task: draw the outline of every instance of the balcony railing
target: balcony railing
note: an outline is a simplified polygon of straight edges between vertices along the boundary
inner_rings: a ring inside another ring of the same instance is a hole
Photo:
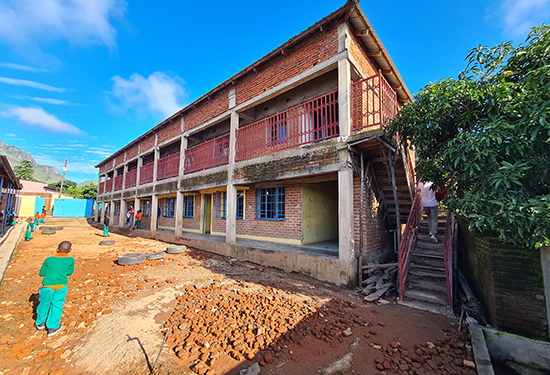
[[[115,189],[114,189],[115,191],[122,190],[123,184],[123,175],[122,175],[115,177],[115,181],[114,183]]]
[[[157,176],[157,181],[173,177],[178,176],[179,171],[179,167],[180,153],[178,152],[162,158],[158,159]]]
[[[105,190],[106,192],[110,192],[112,191],[113,183],[113,179],[110,179],[105,182]]]
[[[230,135],[226,134],[187,149],[185,155],[185,174],[229,163],[229,139]]]
[[[352,131],[380,129],[387,125],[389,119],[395,118],[399,109],[396,93],[380,72],[375,75],[356,82],[352,82]]]
[[[137,186],[136,185],[137,173],[137,169],[133,169],[135,170],[128,171],[126,174],[125,188],[129,188]]]
[[[140,168],[140,185],[153,182],[154,165],[154,161],[150,163],[145,165]]]
[[[338,120],[338,91],[327,94],[254,123],[236,130],[236,161],[243,160],[264,155],[310,143],[335,137],[339,135]]]
[[[104,181],[99,184],[98,194],[102,195],[105,191],[105,181]]]

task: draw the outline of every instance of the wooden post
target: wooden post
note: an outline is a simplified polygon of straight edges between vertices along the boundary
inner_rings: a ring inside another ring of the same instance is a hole
[[[362,279],[363,247],[363,238],[364,234],[363,223],[363,215],[364,193],[364,188],[365,174],[364,167],[363,150],[360,154],[361,160],[361,181],[360,204],[359,216],[360,234],[359,244],[358,265],[358,287],[362,287]]]

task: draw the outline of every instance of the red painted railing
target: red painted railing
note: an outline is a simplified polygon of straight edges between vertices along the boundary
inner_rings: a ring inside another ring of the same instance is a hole
[[[173,177],[178,176],[179,170],[180,152],[178,152],[162,158],[158,160],[157,173],[157,181]]]
[[[447,284],[448,302],[450,311],[453,312],[453,308],[454,272],[455,254],[457,235],[457,223],[453,214],[449,210],[446,219],[445,237],[444,244],[444,254],[445,272]]]
[[[140,168],[140,185],[153,182],[154,166],[154,162],[145,165]]]
[[[99,186],[98,190],[98,194],[103,194],[105,191],[105,181],[104,181],[100,183]]]
[[[395,118],[399,109],[396,93],[379,71],[376,75],[352,83],[352,93],[351,97],[352,105],[352,131],[379,129],[383,128],[389,122],[386,120]]]
[[[108,179],[105,184],[105,190],[106,192],[110,192],[112,191],[113,183],[113,179]]]
[[[185,174],[229,163],[229,145],[230,135],[227,134],[202,143],[187,149],[185,155]]]
[[[282,150],[296,147],[305,144],[335,137],[339,135],[338,120],[338,92],[335,91],[312,100],[236,130],[236,161],[273,153]]]
[[[422,212],[422,196],[421,191],[417,189],[413,202],[405,230],[399,248],[399,287],[400,299],[403,300],[403,293],[411,261],[413,251],[416,247],[418,235]]]
[[[135,170],[129,171],[126,174],[125,188],[135,187],[136,185],[137,173],[137,169],[133,169]]]
[[[117,176],[116,175],[114,184],[115,188],[114,189],[115,191],[122,190],[123,184],[123,175],[119,175],[121,176]]]

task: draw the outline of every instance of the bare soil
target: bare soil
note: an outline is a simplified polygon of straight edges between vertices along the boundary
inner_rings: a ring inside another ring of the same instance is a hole
[[[456,322],[446,317],[393,304],[380,306],[365,302],[353,292],[300,274],[289,273],[193,249],[183,254],[165,256],[163,260],[148,261],[136,266],[119,266],[116,262],[119,255],[136,252],[149,253],[163,251],[169,244],[147,239],[126,237],[113,234],[108,238],[117,242],[112,246],[99,246],[102,231],[89,225],[65,222],[64,229],[53,235],[43,235],[36,231],[31,242],[20,242],[0,286],[0,375],[23,374],[150,374],[154,367],[156,374],[236,374],[258,362],[262,374],[471,374],[476,372],[467,366],[472,357],[467,335],[457,332]],[[58,243],[64,240],[72,241],[76,268],[69,282],[69,290],[61,323],[63,328],[56,336],[48,338],[45,331],[35,330],[34,321],[41,279],[38,272],[45,258],[54,254]],[[162,351],[161,346],[166,336],[167,340]]]

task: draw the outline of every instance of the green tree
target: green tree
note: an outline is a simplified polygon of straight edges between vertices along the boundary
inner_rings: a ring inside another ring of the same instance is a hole
[[[68,195],[74,198],[81,199],[97,199],[97,193],[98,185],[95,183],[89,183],[82,186],[70,186],[67,190],[67,195]]]
[[[19,179],[29,181],[34,181],[34,167],[32,163],[31,162],[27,160],[23,160],[19,165],[14,167],[13,169],[15,174]]]
[[[469,53],[467,68],[455,79],[449,78],[427,85],[415,97],[415,102],[404,105],[398,116],[387,130],[387,136],[392,137],[399,133],[401,143],[414,146],[417,152],[417,174],[423,179],[433,181],[440,186],[446,185],[450,194],[446,204],[455,213],[468,219],[470,226],[480,231],[498,236],[504,241],[531,246],[539,242],[548,242],[550,233],[550,26],[544,25],[532,29],[525,45],[514,48],[509,42],[493,47],[480,46]]]
[[[63,193],[69,195],[68,192],[68,191],[72,186],[72,188],[76,188],[77,187],[77,183],[69,180],[65,180],[63,183]],[[53,188],[59,190],[61,187],[61,181],[57,181],[59,182],[56,182],[48,184],[48,187]]]

